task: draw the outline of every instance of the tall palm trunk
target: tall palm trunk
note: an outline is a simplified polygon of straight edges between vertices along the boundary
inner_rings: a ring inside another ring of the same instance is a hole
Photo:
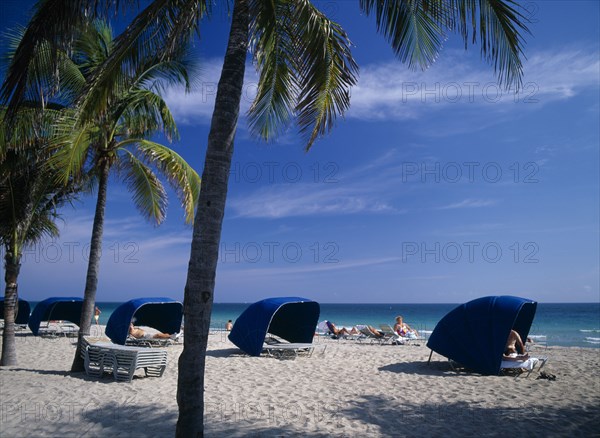
[[[83,336],[89,335],[96,297],[101,251],[104,220],[110,164],[107,158],[101,163],[99,182],[98,194],[93,225],[85,289],[80,320],[80,327],[76,352],[71,368],[71,372],[80,372],[84,370],[84,363],[82,355]]]
[[[0,366],[6,366],[17,365],[17,360],[15,338],[15,311],[18,305],[18,294],[17,281],[20,269],[20,256],[15,254],[18,250],[13,247],[7,250],[5,257],[5,279],[4,318],[4,329],[2,337],[2,350],[0,362]]]
[[[218,88],[208,141],[200,194],[195,219],[189,266],[184,298],[185,333],[183,351],[180,357],[177,396],[179,415],[176,431],[176,437],[203,437],[204,382],[205,360],[214,289],[220,239],[226,200],[229,175],[244,78],[246,57],[248,46],[248,0],[235,0],[232,21],[228,44]]]

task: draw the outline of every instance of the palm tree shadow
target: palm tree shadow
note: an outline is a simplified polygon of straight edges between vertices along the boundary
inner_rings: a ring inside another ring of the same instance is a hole
[[[212,350],[206,351],[206,356],[218,358],[225,358],[235,356],[243,356],[244,354],[242,351],[237,348],[226,348],[228,349]]]
[[[109,373],[105,373],[101,378],[93,377],[88,376],[85,372],[72,372],[64,370],[46,370],[26,368],[11,368],[6,371],[20,371],[33,373],[43,375],[51,375],[65,377],[69,377],[82,380],[91,382],[106,383],[110,383],[115,382],[113,375]],[[135,376],[134,374],[134,379],[141,378],[143,376]]]
[[[44,370],[40,369],[22,368],[9,368],[11,369],[7,369],[7,371],[17,371],[30,372],[42,375],[53,375],[66,377],[71,375],[71,373],[67,371],[63,370]]]

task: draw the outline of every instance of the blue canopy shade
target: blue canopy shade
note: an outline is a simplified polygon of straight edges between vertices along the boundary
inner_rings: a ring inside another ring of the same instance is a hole
[[[83,299],[78,297],[51,297],[38,303],[35,307],[29,319],[28,325],[34,335],[38,335],[39,328],[41,321],[60,320],[70,321],[78,326],[80,322]]]
[[[29,302],[25,300],[19,299],[18,302],[18,312],[16,317],[15,324],[24,325],[28,323],[31,311]],[[0,298],[0,319],[4,319],[4,298]]]
[[[134,322],[135,326],[146,326],[154,328],[163,333],[172,334],[180,332],[183,315],[183,307],[182,303],[167,297],[153,298],[139,298],[133,299],[122,304],[113,311],[109,318],[106,328],[106,335],[111,339],[113,343],[124,345],[128,335],[130,322]]]
[[[430,349],[475,371],[485,375],[497,375],[500,371],[501,363],[507,340],[511,329],[516,330],[524,341],[527,337],[537,309],[537,302],[528,299],[512,296],[489,296],[476,299],[456,307],[439,321],[426,344]]]
[[[321,308],[317,302],[301,297],[279,297],[265,299],[249,306],[237,319],[229,336],[230,340],[243,351],[252,356],[259,356],[263,347],[263,343],[267,333],[273,334],[293,343],[312,343]]]

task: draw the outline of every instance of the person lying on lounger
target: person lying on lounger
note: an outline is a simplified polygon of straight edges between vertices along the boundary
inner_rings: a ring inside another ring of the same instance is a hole
[[[367,331],[369,331],[371,334],[372,335],[377,338],[382,338],[385,336],[384,332],[381,331],[372,326],[368,325],[365,326],[365,327]]]
[[[170,335],[172,334],[167,334],[159,332],[150,335],[146,333],[143,329],[134,326],[133,323],[130,323],[129,330],[129,335],[137,339],[151,338],[158,339],[164,339],[175,338],[176,334]]]
[[[345,336],[350,335],[359,334],[359,331],[354,327],[349,331],[344,327],[340,329],[337,328],[332,322],[328,321],[327,324],[329,331],[334,335],[339,337],[340,336]]]

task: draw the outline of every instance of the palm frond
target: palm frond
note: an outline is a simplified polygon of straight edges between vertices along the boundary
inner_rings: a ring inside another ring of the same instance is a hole
[[[407,0],[360,0],[360,7],[367,16],[373,14],[375,15],[377,31],[383,34],[386,39],[391,45],[397,57],[411,68],[419,67],[425,69],[434,63],[446,38],[443,25],[448,22],[448,10],[444,3],[439,1]]]
[[[207,11],[206,2],[202,0],[155,0],[148,5],[133,21],[122,34],[117,37],[114,43],[114,49],[101,67],[97,68],[91,78],[83,99],[80,103],[83,117],[98,111],[103,112],[112,102],[115,96],[119,94],[119,79],[124,73],[130,77],[134,76],[136,67],[143,64],[145,60],[160,55],[163,60],[171,59],[173,55],[180,52],[182,47],[187,44],[198,21]]]
[[[185,217],[186,223],[192,223],[193,221],[196,204],[200,189],[200,177],[196,172],[181,156],[171,149],[158,143],[142,139],[135,140],[131,139],[120,144],[123,147],[129,144],[134,144],[136,149],[144,160],[156,167],[167,180],[171,186],[176,192],[180,200],[181,205],[185,212]]]
[[[300,131],[307,139],[306,149],[309,150],[316,138],[329,132],[333,127],[337,114],[343,115],[350,105],[350,88],[357,83],[358,67],[351,54],[350,47],[351,43],[342,27],[329,19],[315,8],[309,0],[297,0],[292,11],[294,17],[292,29],[297,38],[293,57],[296,61],[294,67],[298,74],[299,99],[295,110],[297,114]]]
[[[56,121],[55,128],[55,135],[52,137],[49,148],[54,152],[52,156],[49,160],[49,165],[56,169],[56,177],[58,182],[65,184],[72,178],[77,178],[82,175],[86,161],[93,151],[95,147],[100,141],[97,135],[97,128],[92,125],[77,127],[74,123],[72,114],[64,114]]]
[[[401,61],[407,62],[410,67],[418,66],[424,69],[430,66],[436,59],[446,37],[445,30],[458,33],[463,39],[466,49],[469,42],[476,43],[479,36],[482,57],[492,65],[500,83],[506,87],[514,86],[518,89],[521,84],[523,73],[522,59],[524,42],[522,35],[529,32],[526,17],[518,10],[515,1],[509,0],[360,0],[360,7],[366,15],[374,14],[378,31],[384,35]]]
[[[57,54],[60,51],[67,53],[78,31],[88,25],[90,9],[90,2],[85,0],[43,0],[37,3],[35,11],[13,55],[12,60],[7,70],[6,77],[0,89],[0,101],[8,104],[8,113],[10,117],[26,97],[26,92],[29,84],[33,90],[48,90],[48,81],[56,83],[57,68],[60,58]],[[49,44],[49,50],[41,52],[44,56],[40,57],[39,49],[41,44]],[[54,78],[50,79],[42,73],[48,70],[54,72]],[[41,62],[47,67],[39,69]]]
[[[256,0],[250,3],[252,19],[250,25],[250,49],[253,54],[259,77],[257,94],[248,112],[250,129],[252,133],[267,141],[276,137],[286,129],[293,116],[298,89],[294,73],[294,65],[293,30],[290,22],[291,14],[288,3],[280,2],[264,2]]]
[[[147,219],[153,221],[158,225],[164,221],[167,209],[167,194],[161,182],[151,169],[138,159],[130,152],[125,149],[121,149],[124,156],[120,162],[122,170],[126,171],[124,180],[129,190],[132,194],[133,200],[139,212]]]
[[[121,121],[121,125],[125,129],[127,136],[138,137],[144,137],[152,135],[159,130],[163,132],[169,141],[180,138],[174,118],[167,104],[160,95],[148,90],[142,89],[135,89],[122,96],[116,104],[110,117],[113,121]],[[114,135],[118,135],[116,131]]]
[[[250,3],[252,20],[251,25],[251,45],[260,76],[257,96],[249,112],[250,127],[253,133],[268,140],[285,129],[292,116],[296,116],[300,132],[306,139],[306,150],[310,149],[316,138],[329,132],[333,126],[337,115],[343,115],[350,103],[350,87],[356,83],[358,68],[350,52],[350,41],[340,25],[330,20],[307,0],[261,2],[257,0]]]

